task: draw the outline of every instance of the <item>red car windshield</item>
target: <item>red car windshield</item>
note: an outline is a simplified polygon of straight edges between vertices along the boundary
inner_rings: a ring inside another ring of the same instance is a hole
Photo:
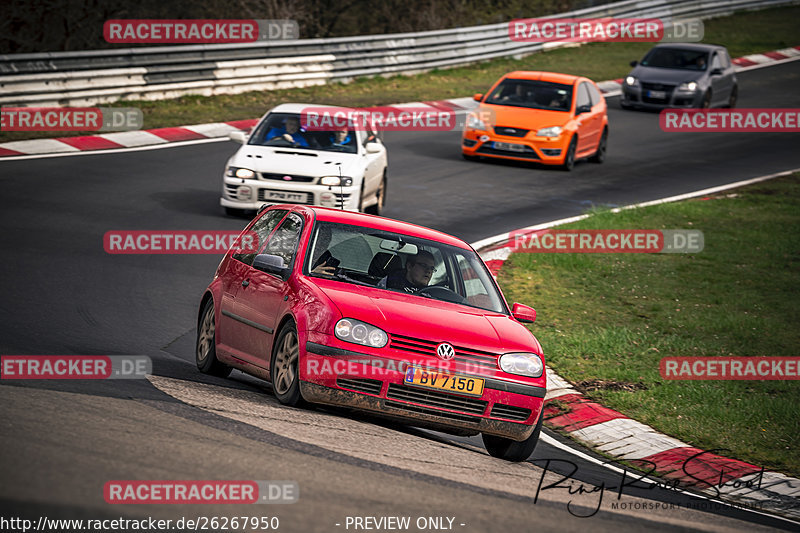
[[[488,270],[474,251],[437,242],[371,228],[326,222],[317,222],[306,255],[304,273],[309,276],[330,278],[353,284],[406,293],[423,298],[432,298],[508,315],[508,310]]]

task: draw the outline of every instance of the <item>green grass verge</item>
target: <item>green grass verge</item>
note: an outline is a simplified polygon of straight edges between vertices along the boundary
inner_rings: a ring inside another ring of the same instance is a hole
[[[508,299],[534,305],[539,315],[531,329],[543,345],[548,364],[590,397],[637,420],[702,449],[726,449],[725,455],[795,475],[800,474],[800,381],[677,381],[660,378],[659,359],[669,356],[798,356],[800,347],[800,173],[711,197],[615,213],[604,211],[562,228],[605,229],[696,229],[704,232],[705,249],[697,254],[553,254],[513,253],[498,278]]]
[[[531,55],[521,59],[498,59],[466,67],[442,70],[411,76],[360,78],[349,84],[338,83],[304,88],[249,92],[237,95],[189,96],[160,101],[121,101],[107,106],[142,108],[144,116],[145,129],[212,122],[257,118],[273,106],[285,102],[304,102],[329,105],[366,106],[425,100],[435,100],[469,96],[477,92],[485,92],[501,75],[514,70],[541,70],[583,75],[598,81],[620,78],[630,72],[629,61],[641,58],[653,43],[596,43],[580,47],[559,49]],[[796,21],[800,18],[800,6],[743,13],[705,21],[704,42],[726,45],[733,57],[799,45]],[[0,142],[53,136],[53,132],[0,132]],[[78,132],[63,132],[64,136],[86,134]]]

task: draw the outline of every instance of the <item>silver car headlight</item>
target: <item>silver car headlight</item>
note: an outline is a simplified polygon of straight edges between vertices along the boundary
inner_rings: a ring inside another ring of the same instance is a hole
[[[361,321],[349,318],[343,318],[338,321],[335,326],[335,336],[340,340],[377,348],[383,348],[388,342],[388,334],[381,329]]]
[[[629,86],[633,87],[638,85],[638,80],[636,77],[628,75],[625,79],[625,83]]]
[[[698,84],[694,81],[688,81],[690,82],[685,82],[680,84],[678,87],[678,91],[691,92],[693,92],[697,90]]]
[[[558,137],[562,133],[563,129],[559,126],[551,126],[553,127],[548,127],[540,129],[536,132],[536,136],[551,137]]]
[[[503,355],[499,358],[498,363],[501,369],[508,373],[536,378],[541,377],[544,369],[544,365],[540,356],[534,353],[509,353]]]
[[[352,177],[329,176],[325,176],[320,179],[320,185],[331,186],[339,186],[348,187],[352,185],[353,181]]]
[[[474,114],[470,114],[467,118],[467,127],[472,129],[483,130],[488,130],[488,128],[484,121],[480,119]]]
[[[226,175],[229,177],[234,177],[242,179],[255,179],[255,172],[249,169],[231,166],[226,169]]]

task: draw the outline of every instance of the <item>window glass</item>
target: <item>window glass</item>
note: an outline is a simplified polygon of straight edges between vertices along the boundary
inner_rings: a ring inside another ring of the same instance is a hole
[[[712,62],[711,66],[711,70],[721,68],[721,62],[718,54],[715,53],[712,58]]]
[[[569,85],[539,81],[507,78],[500,83],[488,96],[486,103],[490,104],[560,111],[569,111],[572,103],[572,95],[573,87]]]
[[[577,97],[576,109],[581,106],[591,106],[592,104],[591,100],[587,86],[587,83],[583,82],[580,85]]]
[[[588,87],[590,94],[593,106],[597,105],[604,98],[600,92],[595,85],[590,83],[584,84]]]
[[[249,231],[253,232],[257,235],[259,249],[263,247],[272,231],[283,218],[288,210],[269,210],[252,225]],[[257,252],[251,253],[235,253],[232,257],[251,266]]]
[[[430,298],[502,313],[507,311],[489,273],[475,252],[425,239],[364,227],[318,221],[311,237],[304,269],[305,275],[333,279],[341,282],[406,293],[413,297]]]
[[[294,213],[290,213],[283,221],[268,240],[261,253],[273,255],[280,257],[283,261],[283,266],[288,267],[292,264],[297,248],[302,227],[302,218],[298,215]]]

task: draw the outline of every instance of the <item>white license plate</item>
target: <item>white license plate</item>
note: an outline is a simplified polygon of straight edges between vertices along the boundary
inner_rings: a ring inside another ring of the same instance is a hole
[[[523,145],[509,143],[499,142],[494,142],[493,146],[495,149],[508,151],[519,152],[525,152],[525,146]]]
[[[656,99],[666,99],[666,92],[662,91],[648,91],[648,97]]]
[[[277,200],[289,202],[302,202],[307,199],[307,195],[303,193],[290,192],[276,191],[266,191],[266,198],[272,200]]]

